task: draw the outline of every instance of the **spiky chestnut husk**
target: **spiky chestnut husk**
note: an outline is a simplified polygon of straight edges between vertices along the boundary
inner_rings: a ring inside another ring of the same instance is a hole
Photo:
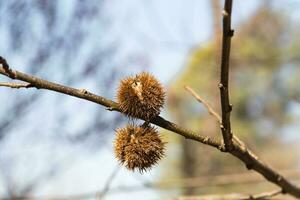
[[[116,130],[116,138],[114,142],[114,147],[115,157],[128,169],[133,171],[137,169],[141,172],[145,171],[150,168],[155,164],[163,157],[165,148],[165,143],[161,139],[156,129],[150,125],[142,126],[128,125],[124,128],[120,128]]]
[[[118,89],[117,96],[117,100],[123,113],[129,116],[144,119],[148,121],[160,114],[160,111],[164,104],[165,100],[165,94],[164,90],[162,86],[154,76],[146,72],[141,73],[121,80],[120,85]]]

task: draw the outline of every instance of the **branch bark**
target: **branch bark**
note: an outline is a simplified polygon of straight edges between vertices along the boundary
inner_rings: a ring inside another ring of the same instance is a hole
[[[231,38],[233,35],[233,31],[231,28],[231,18],[232,4],[232,0],[225,0],[225,3],[223,13],[223,26],[222,45],[221,68],[221,74],[219,86],[220,92],[221,101],[222,119],[222,124],[221,128],[223,139],[225,146],[225,150],[229,151],[233,150],[234,146],[232,140],[232,136],[230,119],[230,115],[232,108],[232,106],[229,101],[229,88],[228,90],[229,84],[228,85],[229,75],[229,64],[230,56]]]
[[[24,81],[34,87],[38,89],[43,89],[50,90],[87,100],[96,103],[105,107],[111,110],[121,112],[118,103],[105,98],[101,96],[96,95],[84,89],[77,89],[65,86],[55,83],[44,80],[36,77],[7,68],[3,67],[3,64],[0,58],[0,64],[2,64],[2,67],[0,67],[0,74],[4,75],[13,79]],[[269,166],[263,162],[253,153],[245,146],[238,142],[233,142],[234,147],[232,151],[228,152],[239,159],[244,162],[248,169],[252,169],[263,175],[266,179],[280,187],[282,191],[290,194],[296,197],[300,198],[300,188],[294,184],[290,182],[276,171]],[[225,151],[225,150],[221,142],[215,140],[207,136],[200,135],[199,133],[191,131],[181,127],[176,124],[169,121],[159,116],[158,116],[149,122],[175,133],[179,134],[187,139],[190,139],[216,148],[221,151]]]

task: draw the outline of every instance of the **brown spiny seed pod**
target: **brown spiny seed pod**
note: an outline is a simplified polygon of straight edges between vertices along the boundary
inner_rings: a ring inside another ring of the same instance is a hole
[[[162,86],[154,76],[146,72],[143,72],[137,75],[129,77],[122,80],[118,89],[117,95],[117,99],[121,109],[123,113],[127,114],[128,116],[145,119],[146,120],[150,120],[160,114],[160,111],[163,106],[165,99],[165,94],[164,90]]]
[[[124,128],[116,129],[116,138],[114,142],[114,149],[116,158],[130,170],[138,169],[141,173],[142,172],[148,169],[158,162],[164,154],[165,144],[161,139],[156,129],[150,125],[136,126],[132,125],[128,125]]]

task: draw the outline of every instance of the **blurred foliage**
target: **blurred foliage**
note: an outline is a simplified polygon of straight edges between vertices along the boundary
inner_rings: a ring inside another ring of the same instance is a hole
[[[293,30],[289,26],[289,19],[270,5],[262,4],[252,15],[238,26],[232,41],[230,72],[230,101],[234,105],[231,119],[233,131],[240,138],[264,159],[279,169],[289,169],[296,166],[296,154],[292,145],[288,146],[282,142],[282,127],[288,122],[289,116],[288,107],[292,97],[299,97],[299,91],[295,87],[295,81],[290,84],[290,80],[299,78],[299,71],[296,66],[300,63],[298,59],[299,45],[299,38],[286,40],[292,37]],[[209,101],[220,114],[218,81],[219,81],[220,66],[218,53],[220,49],[216,48],[215,42],[209,42],[192,50],[185,67],[172,84],[170,89],[168,105],[170,114],[176,122],[191,129],[200,131],[200,133],[221,139],[221,134],[216,119],[208,115],[207,110],[182,88],[186,85],[191,86],[200,96]],[[177,163],[177,167],[170,171],[168,166],[168,177],[172,172],[173,176],[190,177],[242,172],[245,168],[237,159],[202,145],[176,137],[177,145],[181,145],[181,162]],[[219,191],[234,189],[234,186],[222,187]],[[185,193],[191,194],[196,190],[185,190]],[[254,189],[261,190],[265,189],[260,185]],[[285,73],[288,67],[290,65],[290,73]],[[197,192],[202,192],[199,188]]]

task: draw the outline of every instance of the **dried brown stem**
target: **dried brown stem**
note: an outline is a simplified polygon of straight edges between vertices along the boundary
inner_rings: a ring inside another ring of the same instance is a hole
[[[0,69],[0,73],[11,78],[23,81],[31,84],[31,86],[39,89],[43,89],[50,90],[65,94],[87,100],[98,104],[115,111],[121,112],[118,103],[105,98],[94,94],[83,89],[77,89],[50,82],[33,76],[10,69],[9,71],[2,66]],[[250,151],[244,146],[239,143],[233,142],[234,148],[230,153],[244,162],[248,169],[252,169],[256,171],[262,175],[268,180],[273,183],[279,186],[283,191],[292,195],[296,197],[300,198],[300,188],[290,182],[276,171],[258,159],[258,157]],[[208,145],[216,148],[222,151],[226,150],[222,147],[222,143],[212,139],[211,137],[203,136],[197,133],[183,128],[171,122],[166,120],[159,116],[158,116],[149,122],[166,129],[183,136],[188,139],[194,140]]]
[[[29,84],[31,83],[21,83],[5,82],[0,82],[0,87],[8,87],[17,89],[24,88],[28,88],[33,87]]]
[[[233,35],[233,31],[231,28],[231,18],[232,4],[232,0],[225,0],[225,3],[223,13],[223,26],[222,45],[221,68],[221,74],[219,86],[220,90],[221,103],[222,117],[222,131],[223,139],[225,146],[225,150],[229,151],[233,150],[234,146],[232,140],[232,136],[230,118],[230,114],[232,109],[232,105],[229,102],[229,88],[228,90],[229,84],[228,85],[229,75],[229,64],[230,56],[231,38]]]

